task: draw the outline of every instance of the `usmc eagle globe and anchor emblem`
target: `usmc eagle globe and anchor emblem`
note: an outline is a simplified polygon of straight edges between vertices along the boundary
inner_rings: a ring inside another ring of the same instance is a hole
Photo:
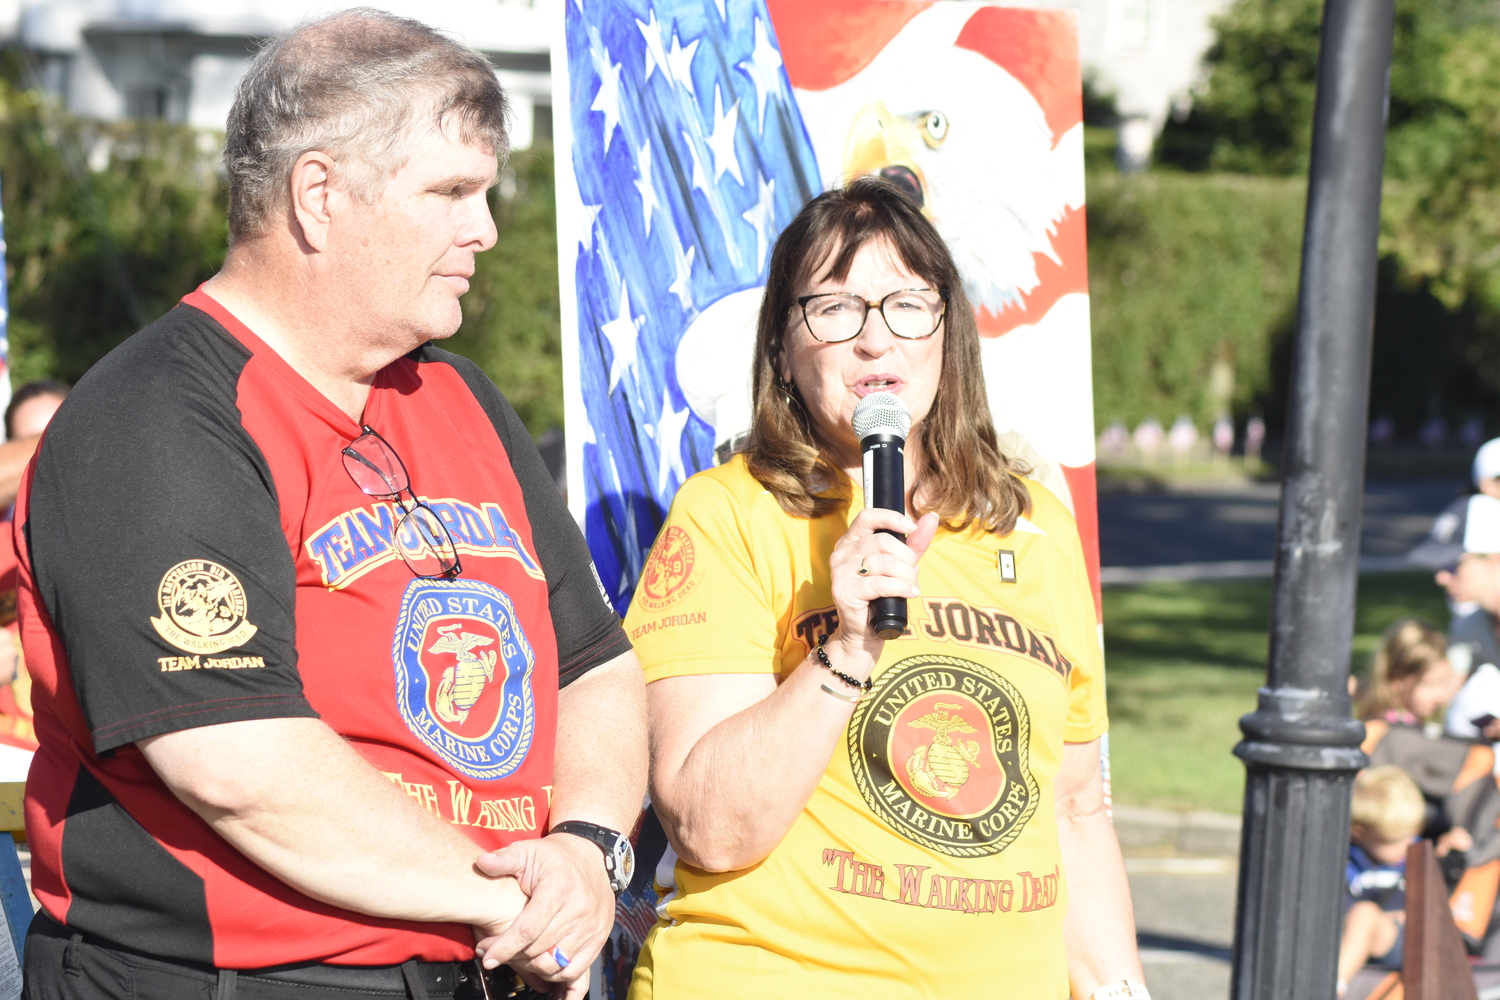
[[[1029,717],[1024,699],[1006,678],[978,663],[948,655],[918,655],[898,662],[882,673],[868,695],[860,701],[847,730],[848,750],[856,784],[867,804],[886,824],[911,841],[952,856],[975,857],[999,853],[1015,840],[1038,806],[1039,790],[1029,766]]]
[[[459,772],[476,779],[491,780],[508,776],[524,761],[535,731],[535,707],[531,679],[536,658],[506,593],[482,581],[414,579],[407,587],[399,614],[393,652],[398,707],[406,726],[430,749]]]

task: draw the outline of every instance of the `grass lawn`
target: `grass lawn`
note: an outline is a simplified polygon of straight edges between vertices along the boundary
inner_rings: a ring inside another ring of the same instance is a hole
[[[1268,581],[1169,583],[1107,589],[1103,592],[1113,790],[1116,801],[1133,804],[1239,812],[1243,793],[1243,765],[1230,752],[1241,736],[1237,719],[1256,708],[1256,692],[1265,680],[1270,589]],[[1363,672],[1383,630],[1398,619],[1417,615],[1445,629],[1448,615],[1441,593],[1427,574],[1368,575],[1360,580],[1354,644],[1354,669]]]

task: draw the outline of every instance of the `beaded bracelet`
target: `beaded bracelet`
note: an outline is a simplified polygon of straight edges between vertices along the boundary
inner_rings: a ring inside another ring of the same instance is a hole
[[[857,689],[863,692],[868,692],[872,686],[872,681],[867,678],[862,682],[834,667],[827,655],[821,643],[813,650],[821,665],[847,686]]]

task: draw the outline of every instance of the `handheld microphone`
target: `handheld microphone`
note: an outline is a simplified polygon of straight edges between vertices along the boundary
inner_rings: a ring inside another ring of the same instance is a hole
[[[905,513],[904,445],[911,423],[910,411],[904,402],[893,393],[881,392],[864,397],[856,406],[852,420],[853,429],[860,442],[863,461],[863,485],[866,505]],[[871,628],[882,640],[896,639],[904,633],[908,620],[907,598],[883,597],[870,602]],[[905,541],[904,535],[889,530],[885,532]]]

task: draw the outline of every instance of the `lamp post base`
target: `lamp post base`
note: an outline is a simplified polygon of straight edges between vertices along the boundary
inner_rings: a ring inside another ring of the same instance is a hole
[[[1334,995],[1342,913],[1343,877],[1350,836],[1350,799],[1354,775],[1367,761],[1358,747],[1314,746],[1244,740],[1233,751],[1247,764],[1231,996],[1233,1000],[1327,1000]]]

